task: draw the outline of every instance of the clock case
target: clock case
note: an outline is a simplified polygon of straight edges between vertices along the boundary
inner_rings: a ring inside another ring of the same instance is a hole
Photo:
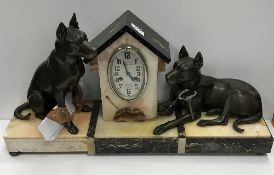
[[[143,121],[157,117],[157,72],[165,70],[165,64],[171,62],[170,53],[169,42],[152,29],[130,11],[128,10],[118,18],[97,36],[89,42],[90,46],[96,48],[98,56],[94,60],[90,62],[91,70],[99,70],[102,105],[103,120],[126,121]],[[140,96],[133,100],[127,100],[121,97],[114,91],[107,73],[109,64],[114,53],[121,47],[127,45],[132,46],[141,54],[145,63],[147,72],[145,88]]]

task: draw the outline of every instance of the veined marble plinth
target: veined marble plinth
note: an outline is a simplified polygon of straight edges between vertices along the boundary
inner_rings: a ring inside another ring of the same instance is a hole
[[[79,133],[75,135],[70,134],[65,128],[63,129],[57,138],[53,141],[48,142],[44,140],[42,136],[37,127],[41,122],[41,120],[35,117],[33,113],[30,111],[25,111],[33,114],[29,120],[20,120],[13,117],[7,127],[4,133],[4,138],[8,150],[11,154],[15,155],[22,152],[90,152],[94,151],[94,147],[92,138],[88,138],[86,137],[89,125],[91,113],[76,113],[73,120],[74,124],[78,127]]]
[[[273,138],[263,118],[259,122],[252,124],[247,124],[238,126],[246,131],[239,133],[234,130],[232,125],[235,119],[230,119],[226,126],[215,126],[201,127],[197,125],[198,120],[191,123],[185,124],[186,145],[185,150],[186,153],[200,153],[210,154],[214,153],[221,154],[263,154],[271,152],[271,150],[273,143]],[[212,119],[217,118],[217,116],[207,117],[209,116],[202,115],[201,119]]]
[[[74,123],[79,129],[78,135],[72,135],[64,128],[57,139],[51,142],[45,142],[37,127],[41,121],[32,115],[30,120],[25,121],[12,118],[4,134],[4,137],[8,151],[12,153],[25,152],[85,152],[89,154],[181,154],[235,154],[264,154],[270,152],[273,144],[273,138],[263,118],[259,122],[252,124],[240,125],[241,128],[245,129],[244,133],[238,133],[232,129],[233,118],[229,120],[228,125],[224,126],[219,126],[201,127],[197,125],[198,120],[170,130],[159,136],[152,135],[155,127],[170,120],[175,119],[175,115],[159,117],[142,122],[119,122],[103,120],[100,101],[95,101],[92,113],[79,113],[75,114]],[[212,119],[215,117],[207,117],[202,114],[202,119]]]

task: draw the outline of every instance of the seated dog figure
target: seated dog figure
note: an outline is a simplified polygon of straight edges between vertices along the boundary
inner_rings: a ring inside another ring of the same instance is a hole
[[[55,42],[55,48],[48,57],[36,70],[30,84],[27,95],[28,101],[15,109],[14,114],[16,118],[24,120],[29,119],[30,114],[22,115],[21,112],[26,109],[31,108],[34,112],[36,117],[43,119],[56,105],[61,108],[65,118],[69,113],[65,104],[65,95],[71,92],[73,97],[76,97],[79,91],[78,84],[85,71],[83,61],[87,63],[95,56],[95,49],[91,48],[87,43],[88,39],[86,34],[83,31],[79,30],[78,24],[75,13],[74,13],[67,28],[61,21],[58,27],[56,33],[57,38]],[[78,133],[78,129],[71,121],[65,123],[65,126],[70,133],[74,134]]]
[[[167,107],[174,101],[178,93],[184,89],[188,89],[191,91],[196,91],[197,95],[190,101],[195,115],[195,119],[198,118],[202,111],[207,111],[206,115],[218,115],[220,116],[213,120],[199,120],[198,125],[203,127],[213,125],[226,125],[230,117],[232,116],[237,118],[233,124],[233,128],[238,132],[242,132],[245,130],[238,127],[238,125],[255,123],[262,118],[262,107],[261,98],[256,89],[249,84],[243,81],[235,79],[219,79],[204,75],[202,75],[200,70],[203,65],[203,58],[200,52],[193,58],[189,57],[188,53],[185,47],[183,45],[179,53],[179,60],[174,63],[173,70],[166,74],[166,81],[172,85],[171,92],[171,100],[158,105],[158,113],[164,115],[170,114],[174,111],[166,111]],[[154,134],[160,134],[180,124],[183,124],[192,121],[187,114],[186,106],[177,101],[173,108],[177,117],[177,119],[163,124],[155,128]],[[179,116],[176,113],[176,109],[183,109],[183,115]]]

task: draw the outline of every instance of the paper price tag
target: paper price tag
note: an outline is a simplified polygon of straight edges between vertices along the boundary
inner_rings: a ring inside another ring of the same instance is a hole
[[[41,123],[38,127],[39,130],[46,141],[51,141],[55,140],[63,128],[64,126],[54,121],[53,121],[46,117]]]

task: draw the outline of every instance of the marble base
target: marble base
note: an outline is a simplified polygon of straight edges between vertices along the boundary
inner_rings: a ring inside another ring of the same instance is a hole
[[[95,150],[95,154],[174,154],[263,154],[271,152],[271,150],[273,143],[273,138],[263,118],[258,122],[254,124],[240,125],[241,128],[245,129],[245,133],[239,133],[234,130],[232,126],[234,119],[230,119],[227,126],[219,126],[201,127],[196,124],[200,120],[173,129],[159,136],[152,135],[152,132],[155,127],[159,125],[175,118],[174,115],[164,117],[160,117],[143,122],[121,122],[107,121],[103,120],[101,111],[99,112],[98,117],[92,120],[97,122],[93,125],[94,135],[89,136],[94,138]],[[209,117],[202,115],[201,119],[212,119],[218,116]]]
[[[4,133],[4,139],[8,150],[12,155],[16,155],[19,153],[29,152],[34,153],[34,152],[39,153],[44,152],[48,153],[53,152],[83,152],[87,153],[88,152],[92,153],[94,145],[93,139],[86,136],[88,131],[91,113],[85,113],[81,112],[76,114],[73,120],[74,124],[78,127],[79,133],[75,135],[70,134],[64,127],[63,129],[55,141],[46,142],[42,136],[37,127],[41,122],[41,120],[35,117],[33,112],[30,120],[19,120],[13,117],[7,127]],[[25,112],[31,112],[30,110]]]
[[[258,123],[252,124],[241,125],[238,127],[245,129],[244,133],[239,133],[234,130],[232,126],[234,119],[230,119],[227,126],[219,126],[201,127],[197,126],[197,121],[191,123],[185,124],[185,129],[186,141],[185,152],[191,154],[195,153],[202,154],[261,154],[270,153],[273,143],[273,138],[263,118]],[[208,117],[203,115],[201,119],[213,119],[217,117]]]
[[[95,150],[95,154],[125,154],[130,153],[153,154],[165,154],[163,153],[173,154],[177,153],[178,141],[178,136],[176,128],[172,129],[160,136],[156,136],[152,133],[154,128],[159,125],[175,118],[174,116],[168,117],[163,117],[150,120],[143,122],[123,122],[105,121],[102,117],[102,113],[100,113],[98,117],[95,135],[94,134]]]
[[[32,116],[30,120],[24,121],[12,118],[8,126],[5,131],[4,136],[7,148],[11,155],[16,155],[21,152],[73,152],[82,152],[90,154],[201,154],[263,154],[271,152],[273,142],[273,138],[263,118],[258,122],[254,124],[241,125],[240,127],[246,130],[244,133],[238,133],[233,130],[232,125],[234,120],[230,119],[228,125],[224,126],[201,127],[197,126],[197,121],[170,130],[159,136],[155,136],[152,132],[155,127],[167,121],[175,119],[174,115],[156,118],[142,122],[116,122],[103,120],[101,108],[101,102],[97,100],[94,104],[92,113],[79,113],[75,115],[74,122],[79,129],[78,135],[72,135],[64,128],[57,139],[51,142],[45,142],[37,127],[42,121]],[[215,117],[202,116],[202,119],[211,119]]]

